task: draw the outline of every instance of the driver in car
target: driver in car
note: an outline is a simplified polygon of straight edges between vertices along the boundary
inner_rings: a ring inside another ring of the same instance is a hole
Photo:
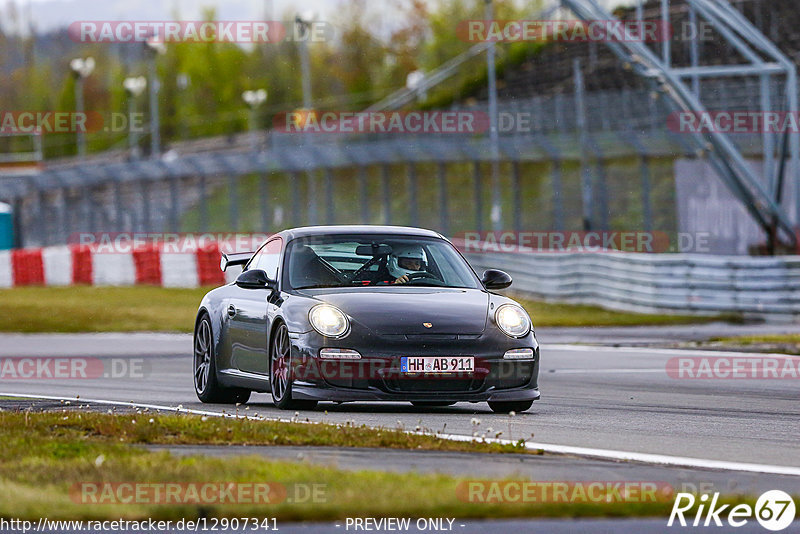
[[[386,266],[389,274],[395,281],[387,280],[386,283],[399,284],[404,284],[408,282],[411,275],[422,271],[426,271],[427,265],[425,253],[420,245],[396,245],[388,259]]]

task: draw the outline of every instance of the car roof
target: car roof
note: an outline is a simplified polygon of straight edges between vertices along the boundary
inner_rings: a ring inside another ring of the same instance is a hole
[[[314,236],[352,234],[377,234],[405,236],[430,237],[445,239],[442,235],[437,232],[430,230],[412,227],[373,225],[331,225],[327,226],[313,226],[296,228],[283,230],[277,234],[288,241],[296,238]]]

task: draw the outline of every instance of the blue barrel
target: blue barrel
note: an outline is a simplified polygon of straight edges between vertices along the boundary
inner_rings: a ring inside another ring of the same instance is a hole
[[[0,250],[12,249],[14,240],[13,231],[12,209],[10,205],[0,202]]]

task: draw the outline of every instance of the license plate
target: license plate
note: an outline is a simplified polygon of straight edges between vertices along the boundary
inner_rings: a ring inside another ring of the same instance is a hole
[[[401,373],[465,373],[474,371],[474,357],[401,357]]]

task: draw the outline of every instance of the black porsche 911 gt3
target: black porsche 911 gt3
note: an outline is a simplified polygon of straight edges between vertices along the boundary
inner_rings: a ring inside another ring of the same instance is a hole
[[[284,409],[314,408],[318,401],[409,401],[418,406],[445,406],[460,402],[487,402],[495,412],[524,411],[538,398],[539,347],[527,312],[514,301],[491,291],[509,287],[512,278],[500,270],[487,270],[480,279],[459,251],[439,233],[422,229],[381,226],[330,226],[293,229],[274,234],[255,253],[223,254],[222,268],[245,265],[235,282],[210,291],[201,302],[194,329],[194,385],[200,401],[218,403],[246,402],[252,392],[271,392],[275,406]]]

